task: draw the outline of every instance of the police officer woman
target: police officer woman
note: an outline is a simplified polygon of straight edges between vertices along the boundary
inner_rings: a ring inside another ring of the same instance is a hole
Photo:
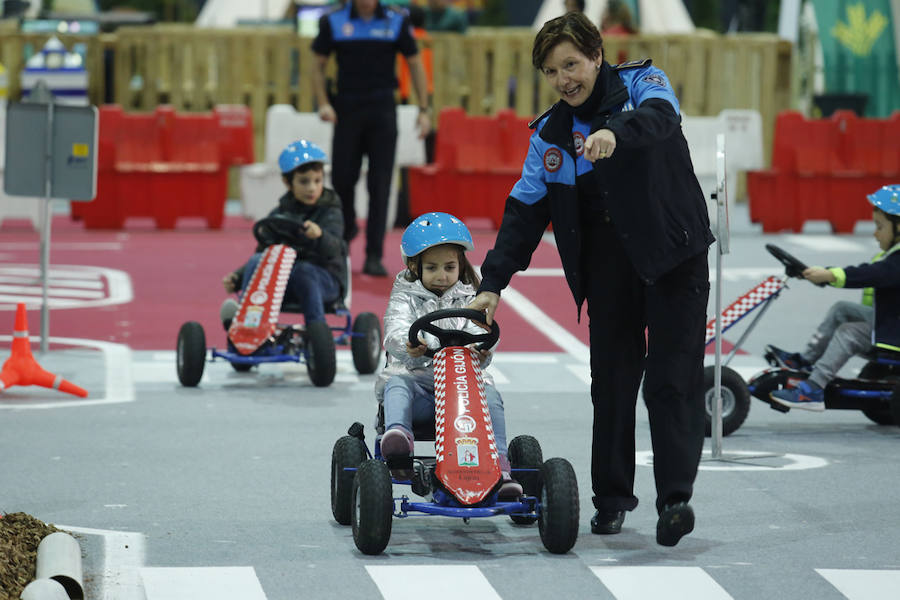
[[[545,23],[533,42],[533,64],[562,98],[535,121],[522,176],[511,191],[495,244],[482,264],[483,280],[471,308],[484,311],[490,324],[501,293],[515,272],[525,269],[548,224],[552,223],[566,279],[579,311],[586,299],[589,318],[593,407],[592,480],[596,513],[590,525],[595,534],[619,534],[626,513],[639,504],[633,492],[635,464],[635,407],[642,374],[654,455],[658,544],[673,546],[694,527],[694,513],[689,505],[704,439],[703,353],[709,283],[706,251],[713,240],[703,195],[692,168],[687,144],[681,130],[679,104],[664,72],[644,60],[612,66],[604,60],[601,34],[584,14],[572,12]]]

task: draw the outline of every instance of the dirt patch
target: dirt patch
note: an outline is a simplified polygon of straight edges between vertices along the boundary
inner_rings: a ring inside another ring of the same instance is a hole
[[[25,586],[34,579],[36,570],[36,554],[39,543],[46,536],[59,530],[26,513],[19,512],[0,515],[0,600],[17,600]]]

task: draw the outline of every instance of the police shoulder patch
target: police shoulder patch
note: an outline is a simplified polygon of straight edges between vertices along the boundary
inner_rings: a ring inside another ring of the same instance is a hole
[[[656,85],[662,87],[668,86],[664,77],[658,73],[651,73],[642,78],[642,81]]]
[[[614,69],[619,70],[649,66],[652,64],[652,59],[648,58],[640,59],[629,61],[613,66]]]

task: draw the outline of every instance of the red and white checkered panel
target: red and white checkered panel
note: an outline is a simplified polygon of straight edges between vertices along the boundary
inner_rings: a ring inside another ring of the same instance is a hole
[[[780,277],[771,276],[740,297],[722,312],[722,332],[727,331],[731,326],[778,292],[784,287],[784,282]],[[707,345],[715,339],[715,318],[706,325],[706,341]]]

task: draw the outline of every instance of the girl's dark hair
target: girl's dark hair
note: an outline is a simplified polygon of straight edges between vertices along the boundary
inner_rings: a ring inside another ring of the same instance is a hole
[[[536,36],[533,45],[532,60],[534,68],[541,70],[542,66],[550,52],[559,44],[565,41],[570,41],[581,53],[594,60],[601,54],[603,46],[602,36],[596,26],[582,12],[570,12],[546,22]]]
[[[466,256],[465,249],[460,244],[442,244],[443,245],[452,245],[457,251],[457,256],[460,272],[459,280],[465,284],[469,284],[476,288],[480,285],[480,280],[474,268]],[[413,257],[407,257],[407,265],[408,269],[404,276],[407,281],[414,282],[421,278],[422,264],[422,256],[428,251],[426,250]],[[432,248],[441,246],[439,245]]]

